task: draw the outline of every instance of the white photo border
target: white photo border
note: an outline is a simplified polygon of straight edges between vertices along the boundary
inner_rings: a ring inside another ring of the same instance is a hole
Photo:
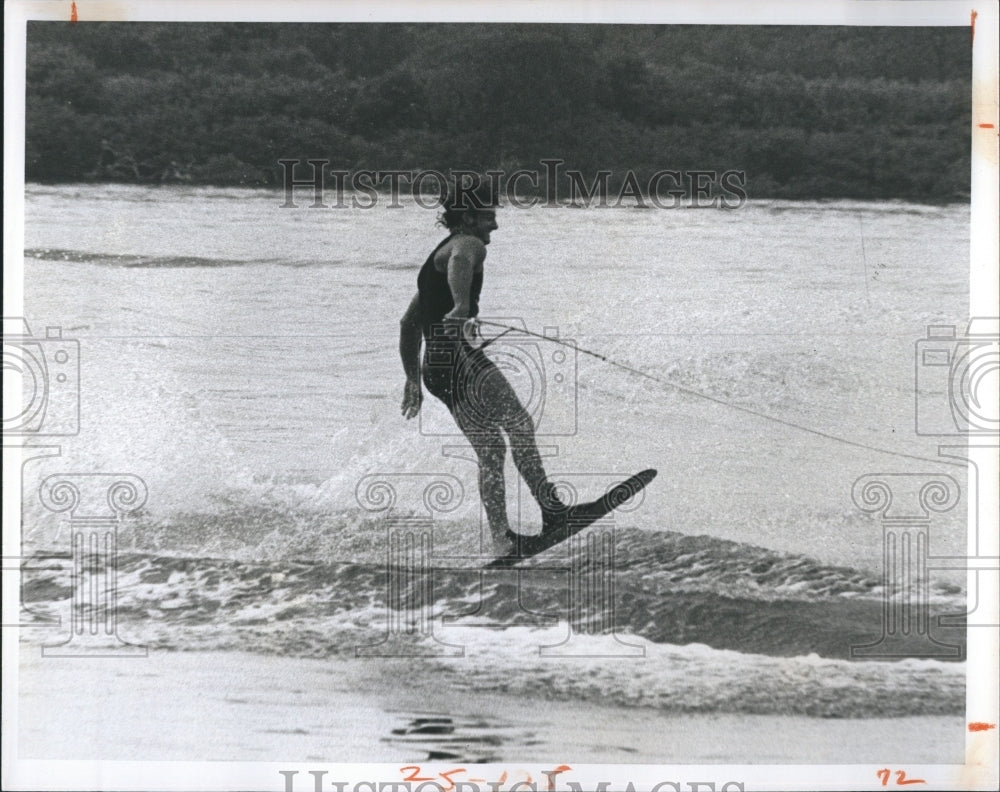
[[[962,26],[974,28],[973,60],[970,285],[970,316],[998,316],[999,200],[998,169],[998,6],[994,3],[935,0],[892,1],[836,0],[806,4],[789,0],[714,0],[702,3],[593,0],[587,3],[563,0],[543,2],[505,2],[368,0],[364,2],[191,0],[121,2],[8,0],[5,5],[4,316],[23,315],[25,34],[27,20],[106,21],[542,22],[677,24]],[[267,762],[143,762],[22,760],[17,755],[18,628],[5,626],[3,646],[3,789],[202,790],[286,790],[286,770],[300,773],[295,789],[312,789],[310,771],[327,770],[326,778],[346,782],[346,789],[381,790],[379,783],[401,782],[398,765]],[[878,788],[875,765],[575,765],[572,778],[582,784],[610,781],[609,790],[650,790],[665,781],[679,782],[682,789],[727,789],[778,789],[797,790]],[[966,765],[915,765],[904,768],[908,777],[927,781],[916,789],[996,789],[998,774],[996,729],[966,733]],[[998,630],[968,630],[967,722],[998,723]],[[991,553],[997,556],[997,483],[999,478],[995,455],[990,466],[980,469],[980,511],[970,502],[970,526],[978,519]],[[4,558],[18,555],[20,513],[19,497],[8,488],[19,479],[20,460],[4,451]],[[538,780],[554,768],[534,763],[522,766],[481,765],[488,777],[527,772]],[[17,569],[4,569],[4,617],[17,609],[20,583]],[[997,615],[996,581],[984,591],[984,575],[979,580],[981,598]],[[446,767],[429,761],[423,765],[431,773]]]

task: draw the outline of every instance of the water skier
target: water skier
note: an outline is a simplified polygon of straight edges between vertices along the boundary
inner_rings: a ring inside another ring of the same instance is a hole
[[[399,348],[406,377],[401,413],[409,420],[418,414],[422,401],[421,376],[428,390],[444,403],[477,454],[479,469],[479,491],[495,543],[516,542],[518,537],[510,528],[507,517],[504,472],[507,436],[515,465],[542,511],[544,533],[557,528],[566,511],[547,477],[536,445],[533,421],[506,378],[480,347],[473,346],[467,337],[467,323],[478,315],[486,253],[492,231],[497,230],[496,205],[491,196],[458,193],[446,200],[440,222],[450,233],[429,255],[418,276],[418,291],[401,319]],[[425,352],[421,363],[421,341],[425,342]]]

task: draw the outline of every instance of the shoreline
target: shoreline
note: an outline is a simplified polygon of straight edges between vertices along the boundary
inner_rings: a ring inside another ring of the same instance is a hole
[[[187,180],[165,181],[143,181],[88,179],[55,181],[25,178],[23,186],[58,187],[102,186],[123,186],[149,188],[195,188],[240,189],[274,193],[282,193],[285,189],[284,184],[274,183]],[[954,197],[940,200],[931,200],[924,194],[879,197],[835,194],[804,197],[798,194],[778,193],[747,196],[746,203],[779,201],[793,203],[830,203],[849,201],[866,204],[881,204],[902,203],[928,207],[943,208],[970,205],[971,196]],[[379,196],[393,196],[393,191],[373,185],[369,188]],[[520,199],[545,198],[545,192],[518,194]],[[564,199],[557,201],[560,208],[595,208],[588,206],[580,207]],[[658,207],[652,206],[599,207],[598,208],[653,209]],[[358,192],[344,188],[344,195]],[[641,194],[643,201],[650,201],[649,195]],[[666,208],[700,208],[680,206]],[[432,197],[435,193],[422,193]],[[685,196],[685,200],[690,200],[691,196]],[[720,208],[709,206],[703,208]]]
[[[451,689],[443,675],[439,683],[407,679],[407,660],[319,660],[231,651],[151,652],[145,658],[43,658],[37,646],[22,645],[20,654],[18,754],[23,759],[62,759],[227,761],[406,762],[437,760],[476,763],[518,760],[586,763],[818,763],[859,762],[962,763],[964,751],[963,715],[860,719],[827,719],[802,716],[696,713],[625,707],[604,701],[570,701]]]

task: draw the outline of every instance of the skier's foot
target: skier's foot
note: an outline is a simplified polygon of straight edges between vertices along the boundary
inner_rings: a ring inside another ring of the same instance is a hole
[[[538,500],[542,514],[542,535],[546,535],[563,529],[565,525],[569,508],[560,498],[555,487],[550,484],[546,486]]]
[[[569,507],[562,505],[559,509],[547,510],[542,511],[542,535],[546,535],[564,530],[566,525],[569,511]]]

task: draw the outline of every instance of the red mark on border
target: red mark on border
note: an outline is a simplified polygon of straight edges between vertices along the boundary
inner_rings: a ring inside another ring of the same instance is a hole
[[[975,732],[986,731],[997,728],[996,724],[981,722],[970,722],[967,729],[971,732]]]
[[[573,769],[569,765],[561,764],[554,769],[554,770],[544,773],[548,778],[547,792],[554,792],[556,787],[554,778],[558,774]]]
[[[409,782],[420,782],[433,781],[433,777],[425,777],[418,775],[421,771],[421,766],[404,766],[398,769],[404,774],[404,781]]]
[[[448,785],[442,788],[447,792],[448,792],[456,787],[450,776],[456,773],[465,772],[465,768],[455,768],[446,772],[442,772],[438,775],[448,781]]]
[[[970,16],[970,45],[974,44],[975,27],[978,14],[975,10],[972,10]]]
[[[992,129],[994,128],[994,124],[990,123],[982,123],[978,124],[979,128],[988,129]]]
[[[896,778],[895,785],[926,784],[927,782],[922,779],[910,779],[906,778],[905,771],[899,770],[895,771]],[[880,780],[883,787],[888,786],[891,776],[891,772],[887,767],[876,771],[876,775]]]
[[[70,20],[73,24],[77,23],[78,19],[77,7],[75,2],[71,2],[71,11]]]

